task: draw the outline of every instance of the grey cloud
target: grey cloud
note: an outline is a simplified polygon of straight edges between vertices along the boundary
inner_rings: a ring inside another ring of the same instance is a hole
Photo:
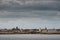
[[[0,0],[1,1],[0,4],[0,18],[34,18],[34,17],[43,19],[52,20],[60,20],[60,14],[59,16],[60,10],[60,1],[58,0],[53,1],[55,0],[36,0],[38,1],[34,0],[35,1],[31,0],[26,1],[28,0],[13,0],[15,1],[11,0],[11,1],[8,0],[8,3],[7,1],[3,1],[3,2]],[[38,10],[39,11],[34,11],[34,10]],[[4,11],[2,11],[3,9]],[[6,10],[7,11],[5,11],[5,10]],[[41,12],[41,10],[42,10],[42,11]],[[46,11],[45,12],[45,10],[46,10]]]
[[[60,11],[60,5],[36,5],[32,6],[0,6],[0,10],[55,10]]]
[[[0,18],[40,18],[46,20],[44,19],[49,20],[60,20],[60,12],[58,11],[28,11],[30,12],[24,11],[26,12],[0,12]]]
[[[57,26],[55,27],[60,26],[59,23],[60,25],[60,0],[0,0],[0,25],[3,25],[5,27],[8,25],[7,29],[9,26],[10,28],[14,25],[15,27],[18,23],[18,26],[20,23],[20,27],[22,24],[24,28],[25,26],[25,28],[28,27],[28,28],[33,26],[34,28],[36,24],[37,25],[39,25],[35,27],[43,26],[41,27],[43,27],[47,26],[47,27],[51,26],[49,27],[53,27]],[[29,24],[27,25],[24,24]],[[35,19],[34,20],[34,18],[35,18]],[[47,24],[48,25],[46,25],[46,24]],[[51,25],[50,26],[50,24],[51,24]],[[59,25],[56,25],[57,24]],[[11,25],[12,25],[12,26],[11,27]],[[53,26],[54,25],[56,26]],[[44,25],[45,25],[45,26],[44,26]]]
[[[56,0],[54,1],[54,0],[50,0],[50,1],[49,0],[48,1],[46,0],[44,1],[44,0],[37,0],[37,1],[36,0],[35,1],[27,1],[27,0],[15,0],[15,1],[13,1],[11,0],[11,1],[9,1],[7,3],[6,2],[5,3],[4,2],[0,3],[1,5],[0,5],[0,10],[60,10],[60,1],[59,0]],[[21,2],[21,1],[23,1]],[[4,4],[3,4],[4,3]],[[5,4],[6,3],[6,4]]]

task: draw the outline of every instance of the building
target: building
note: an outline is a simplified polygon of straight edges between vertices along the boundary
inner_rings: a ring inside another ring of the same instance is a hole
[[[48,32],[47,28],[45,26],[45,29],[41,29],[41,32]]]
[[[48,29],[48,32],[56,32],[56,29]]]
[[[56,29],[56,31],[60,32],[60,29]]]

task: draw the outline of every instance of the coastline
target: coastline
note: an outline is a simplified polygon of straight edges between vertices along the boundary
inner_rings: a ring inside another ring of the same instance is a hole
[[[20,34],[24,35],[22,34],[30,34],[32,33],[0,33],[0,35],[11,35]],[[60,35],[60,33],[34,33],[32,34],[37,34],[46,35]]]

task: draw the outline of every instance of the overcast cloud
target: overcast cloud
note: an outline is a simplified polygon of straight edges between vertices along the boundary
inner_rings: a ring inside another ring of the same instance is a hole
[[[56,26],[56,28],[60,28],[60,27],[59,27],[60,25],[59,24],[60,24],[60,0],[0,0],[0,26],[1,26],[1,28],[7,28],[8,27],[8,28],[13,28],[11,27],[12,25],[14,27],[18,25],[18,26],[23,26],[21,28],[39,28],[39,27],[42,27],[42,28],[44,27],[47,26],[48,28],[52,28]],[[8,26],[9,26],[9,27]]]
[[[45,0],[0,0],[0,6],[1,4],[0,9],[1,10],[25,10],[23,9],[28,10],[26,9],[31,10],[60,10],[60,7],[59,9],[60,5],[60,1],[58,0],[53,1],[55,0],[47,0],[49,1]]]

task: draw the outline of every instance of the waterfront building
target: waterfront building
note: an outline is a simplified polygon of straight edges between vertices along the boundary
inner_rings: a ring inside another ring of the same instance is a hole
[[[47,28],[45,26],[45,29],[41,29],[41,32],[48,32]]]

